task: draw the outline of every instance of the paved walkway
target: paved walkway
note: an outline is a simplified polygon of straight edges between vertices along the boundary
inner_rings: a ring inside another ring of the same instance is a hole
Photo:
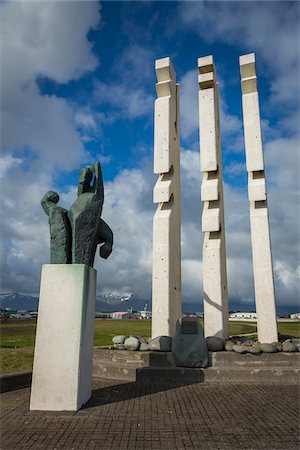
[[[294,385],[270,385],[262,384],[224,385],[201,383],[188,385],[149,383],[121,383],[96,380],[94,384],[93,396],[87,405],[77,413],[52,413],[28,412],[30,388],[8,392],[1,395],[1,450],[30,448],[35,449],[121,449],[151,450],[200,449],[274,449],[291,450],[299,448],[299,395],[298,387]]]

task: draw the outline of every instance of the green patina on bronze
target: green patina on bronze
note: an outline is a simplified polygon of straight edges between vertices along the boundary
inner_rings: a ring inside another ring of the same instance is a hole
[[[112,251],[113,239],[113,234],[110,228],[101,218],[102,211],[104,200],[104,191],[102,173],[100,163],[96,161],[95,165],[87,166],[80,171],[78,190],[78,196],[76,200],[68,211],[58,205],[59,197],[57,193],[52,191],[47,192],[44,196],[41,203],[43,208],[49,217],[50,233],[51,238],[50,253],[50,260],[51,264],[85,264],[93,268],[94,259],[97,246],[100,244],[100,256],[106,259]]]

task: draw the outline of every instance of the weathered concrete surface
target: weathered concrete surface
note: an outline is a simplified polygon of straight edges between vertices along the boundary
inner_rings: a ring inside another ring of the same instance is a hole
[[[267,199],[262,140],[260,117],[259,100],[257,88],[257,83],[255,59],[255,53],[240,56],[240,64],[242,91],[242,101],[244,124],[244,130],[246,157],[246,164],[248,175],[248,193],[250,205],[250,219],[255,297],[257,316],[257,322],[258,340],[263,343],[278,342],[276,310],[271,248]]]
[[[171,353],[150,352],[114,351],[101,348],[95,348],[93,362],[93,378],[130,381],[143,380],[153,380],[154,376],[156,380],[171,379],[176,380],[177,375],[179,380],[192,381],[207,381],[225,383],[232,382],[237,383],[243,381],[246,376],[247,382],[270,383],[274,379],[277,383],[298,384],[300,372],[300,354],[283,353],[254,355],[247,354],[238,356],[235,352],[210,352],[210,362],[214,370],[193,369],[184,371],[175,367],[174,357]],[[2,375],[1,380],[2,392],[26,387],[31,384],[31,371],[23,374],[16,374]],[[269,373],[273,374],[271,378]]]
[[[200,164],[203,177],[201,188],[201,199],[204,203],[202,215],[202,229],[204,233],[203,250],[203,278],[204,300],[204,327],[205,337],[214,336],[224,339],[228,339],[228,303],[226,257],[223,188],[221,143],[220,136],[220,121],[218,85],[215,67],[212,56],[198,58],[199,106],[200,150]]]
[[[180,131],[179,108],[179,87],[176,83],[176,75],[170,58],[163,58],[156,61],[155,68],[158,82],[156,88],[158,97],[155,101],[154,138],[154,173],[158,174],[158,179],[154,188],[153,196],[154,202],[159,203],[153,219],[153,262],[152,285],[152,338],[163,335],[172,337],[175,332],[176,322],[181,316],[181,231],[180,208]]]
[[[158,380],[176,380],[176,375],[178,380],[195,381],[230,383],[242,382],[244,380],[250,383],[256,382],[267,383],[298,383],[300,371],[300,353],[284,353],[253,355],[247,354],[240,355],[234,352],[209,352],[209,360],[212,367],[204,369],[193,369],[182,372],[182,368],[176,367],[172,353],[156,352],[138,352],[105,350],[99,348],[94,350],[94,358],[93,377],[117,379],[130,381],[143,380],[151,380],[151,376]]]
[[[92,377],[94,321],[96,288],[96,271],[88,266],[75,264],[63,265],[43,265],[39,302],[39,312],[37,324],[30,409],[35,410],[48,410],[56,411],[69,410],[76,411],[90,398]]]
[[[32,377],[32,372],[30,371],[26,371],[28,372],[24,372],[5,374],[0,376],[0,392],[6,392],[12,390],[20,389],[23,388],[28,387],[31,385]]]

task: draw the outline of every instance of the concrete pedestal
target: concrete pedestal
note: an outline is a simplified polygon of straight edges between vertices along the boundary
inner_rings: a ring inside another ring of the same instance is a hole
[[[80,263],[67,265],[61,264],[44,265],[42,269],[38,317],[34,358],[33,375],[30,404],[30,410],[59,411],[67,410],[76,411],[89,400],[91,393],[93,351],[94,320],[96,289],[96,270]]]

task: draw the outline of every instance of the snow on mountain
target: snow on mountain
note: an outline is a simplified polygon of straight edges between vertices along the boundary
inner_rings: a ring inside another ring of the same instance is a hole
[[[38,307],[38,297],[33,296],[19,293],[17,292],[2,292],[0,295],[0,308],[3,309],[21,310],[36,311]]]

